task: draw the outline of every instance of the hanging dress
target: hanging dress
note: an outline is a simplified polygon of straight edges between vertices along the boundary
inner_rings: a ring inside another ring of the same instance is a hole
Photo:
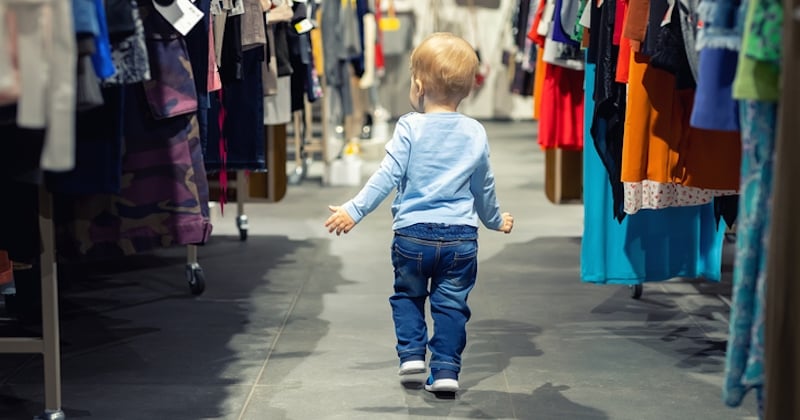
[[[664,70],[649,66],[649,57],[636,53],[631,58],[629,76],[628,104],[623,145],[622,180],[625,184],[625,212],[631,214],[643,208],[657,209],[674,206],[688,206],[710,203],[717,195],[731,195],[736,193],[739,186],[738,170],[741,153],[738,133],[705,130],[688,127],[694,98],[694,89],[677,89],[675,76]]]
[[[584,227],[581,245],[581,280],[588,283],[632,285],[681,277],[686,278],[702,278],[712,281],[719,281],[721,273],[722,243],[725,229],[718,229],[712,205],[668,208],[656,211],[648,210],[629,215],[620,222],[614,219],[612,191],[607,170],[594,147],[585,147],[583,151],[584,161],[583,175]],[[585,84],[586,97],[585,134],[587,141],[593,141],[590,129],[593,117],[595,84],[595,65],[587,62]]]
[[[780,26],[783,18],[783,10],[779,2],[768,0],[751,0],[745,4],[747,10],[738,69],[734,84],[734,96],[741,101],[742,156],[740,209],[737,224],[736,258],[734,268],[731,316],[723,393],[726,405],[739,406],[749,390],[755,389],[759,402],[764,403],[764,364],[766,268],[772,209],[771,200],[777,129],[779,75],[781,48]]]

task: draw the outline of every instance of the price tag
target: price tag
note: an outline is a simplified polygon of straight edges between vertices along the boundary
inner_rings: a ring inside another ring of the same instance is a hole
[[[298,34],[303,34],[312,30],[314,27],[313,23],[308,19],[307,18],[297,22],[294,26],[294,27]]]
[[[211,1],[210,10],[211,14],[217,16],[222,14],[222,7],[219,0],[213,0]]]
[[[158,12],[180,33],[185,36],[204,16],[203,12],[196,7],[190,0],[176,0],[167,6],[162,6],[157,2],[153,2]]]
[[[232,8],[230,14],[229,12],[229,16],[234,16],[241,15],[245,13],[244,0],[234,0],[233,8]]]

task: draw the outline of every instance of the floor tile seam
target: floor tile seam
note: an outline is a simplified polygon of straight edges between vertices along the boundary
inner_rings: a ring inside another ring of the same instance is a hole
[[[516,414],[516,409],[512,395],[511,387],[509,381],[506,369],[503,369],[503,377],[506,394],[509,401],[509,405],[511,409],[512,419],[516,419],[518,418]]]
[[[68,325],[74,323],[79,323],[90,316],[105,315],[120,311],[137,308],[146,305],[158,303],[175,299],[185,299],[185,293],[177,293],[171,294],[165,291],[165,293],[158,294],[157,296],[150,297],[119,305],[113,305],[102,308],[85,307],[75,310],[66,309],[61,312],[60,321],[62,325]],[[149,292],[154,289],[148,289]]]
[[[291,304],[283,318],[281,325],[273,338],[266,356],[250,390],[241,408],[238,418],[240,420],[244,418],[250,403],[263,377],[270,359],[275,350],[280,339],[289,321],[306,286],[310,280],[311,276],[305,276],[305,278],[293,297]]]
[[[230,387],[251,389],[254,384],[249,381],[240,383],[236,382],[209,382],[205,381],[201,383],[187,379],[187,382],[170,382],[148,381],[104,381],[82,382],[72,382],[68,380],[62,380],[62,390],[66,389],[83,388],[93,388],[98,387],[106,390],[110,387],[139,387],[154,388],[158,387],[167,388],[185,388],[189,389],[206,388],[228,388]],[[7,383],[0,383],[0,385],[19,386],[28,386],[41,388],[43,384],[41,381],[32,381],[26,382],[17,382],[11,381]]]
[[[0,386],[9,385],[13,383],[12,379],[18,375],[21,372],[28,367],[38,359],[38,355],[28,355],[24,361],[14,368],[6,375],[0,379]]]

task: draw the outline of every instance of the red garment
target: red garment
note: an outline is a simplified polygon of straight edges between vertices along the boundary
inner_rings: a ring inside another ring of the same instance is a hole
[[[567,150],[582,150],[583,146],[584,120],[584,72],[547,64],[545,71],[545,77],[542,92],[542,104],[539,122],[539,145],[544,149],[560,148]]]
[[[617,4],[615,10],[614,32],[613,37],[613,45],[618,46],[621,44],[621,40],[627,8],[628,1],[624,0],[616,0]]]
[[[7,252],[8,251],[0,250],[0,285],[9,283],[13,280],[13,276],[12,265]]]
[[[382,74],[385,69],[385,63],[384,56],[382,48],[382,33],[378,26],[377,32],[377,36],[375,48],[375,70],[378,74]],[[375,0],[375,9],[374,13],[376,22],[380,22],[382,15],[380,4],[380,0]]]
[[[541,112],[544,81],[544,77],[546,73],[546,67],[550,65],[544,62],[543,58],[544,48],[537,48],[537,58],[536,67],[534,75],[534,93],[533,91],[534,102],[533,119],[539,120]]]
[[[630,61],[630,56],[632,52],[631,40],[624,36],[621,36],[620,41],[620,45],[615,80],[619,83],[627,84],[629,79]],[[622,29],[626,25],[629,14],[628,1],[626,0],[622,0],[621,4],[624,11],[623,19],[620,25],[615,25],[615,37],[617,28],[620,28],[620,34],[622,34]]]
[[[537,29],[541,21],[546,4],[546,0],[540,0],[532,23],[531,28],[526,37],[540,47],[543,47],[545,42],[545,37],[538,34]]]

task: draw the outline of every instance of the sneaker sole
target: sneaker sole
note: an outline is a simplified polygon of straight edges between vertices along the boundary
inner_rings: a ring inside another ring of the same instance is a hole
[[[430,392],[457,392],[459,389],[459,385],[457,380],[453,379],[440,379],[435,381],[430,385],[426,384],[424,389]]]
[[[397,373],[402,376],[406,375],[417,374],[425,373],[427,369],[423,368],[416,368],[402,369]]]
[[[421,361],[417,363],[413,363],[407,362],[410,366],[401,367],[397,374],[402,375],[400,376],[407,375],[425,373],[426,369],[424,361]]]

